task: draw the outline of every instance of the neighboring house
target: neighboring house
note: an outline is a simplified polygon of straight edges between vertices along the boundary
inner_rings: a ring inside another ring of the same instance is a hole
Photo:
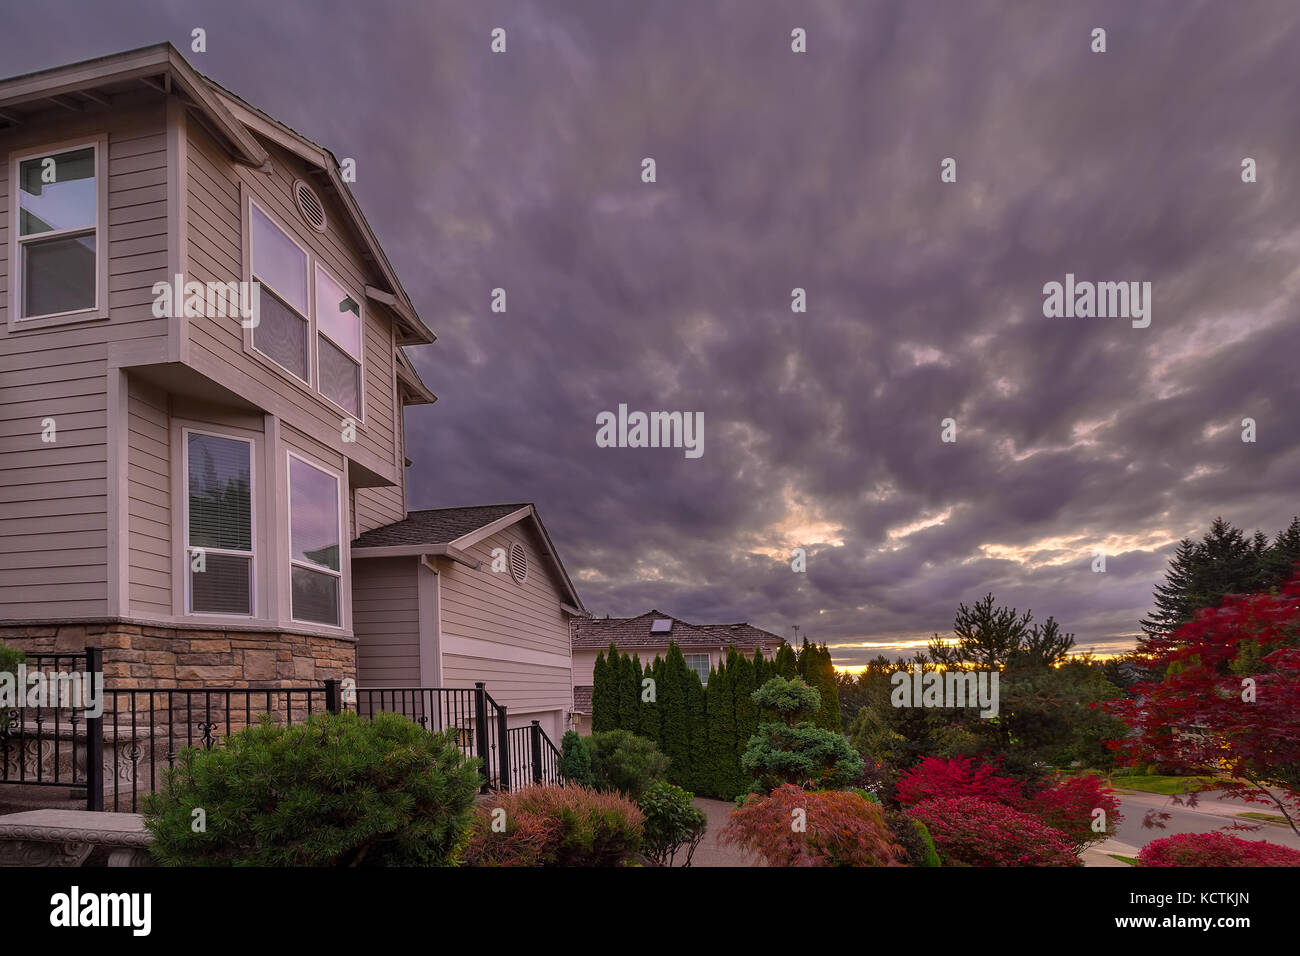
[[[14,78],[0,80],[0,637],[27,651],[105,646],[106,672],[114,686],[273,686],[355,676],[381,683],[470,685],[483,680],[500,702],[552,720],[571,706],[567,615],[582,608],[530,506],[455,511],[469,519],[454,537],[448,511],[407,514],[405,409],[435,401],[402,348],[433,342],[346,185],[335,156],[202,76],[168,43]],[[487,555],[498,542],[520,545],[529,569],[522,583],[492,572]],[[238,313],[240,295],[260,283],[257,323]],[[177,278],[206,285],[194,298],[169,294]]]
[[[536,719],[555,742],[569,726],[573,684],[568,621],[586,612],[532,504],[501,505],[413,511],[406,520],[365,532],[352,545],[354,628],[357,639],[358,684],[369,687],[459,686],[485,681],[493,698],[508,709],[510,726],[523,726]]]
[[[721,662],[732,647],[751,658],[758,649],[765,658],[772,659],[784,641],[780,636],[745,623],[714,625],[694,625],[654,609],[633,618],[573,619],[570,626],[570,636],[573,656],[574,710],[575,723],[580,734],[590,734],[591,700],[594,667],[597,655],[608,650],[612,642],[620,652],[638,656],[644,667],[657,656],[666,656],[671,641],[679,646],[688,664],[706,685],[710,670]]]

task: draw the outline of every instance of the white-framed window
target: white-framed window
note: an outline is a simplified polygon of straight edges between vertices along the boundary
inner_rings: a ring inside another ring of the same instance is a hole
[[[291,617],[295,622],[341,627],[342,571],[341,479],[338,474],[318,466],[292,452],[288,452],[288,475]]]
[[[252,440],[186,428],[182,430],[185,506],[186,613],[253,617],[255,610],[254,446]]]
[[[249,231],[253,280],[260,285],[258,322],[252,332],[253,347],[303,382],[310,383],[310,346],[309,259],[307,251],[285,230],[278,225],[258,204],[249,199]]]
[[[687,667],[696,672],[700,679],[702,684],[707,684],[710,670],[710,656],[707,654],[684,654],[684,656]]]
[[[362,425],[365,417],[364,330],[364,298],[319,261],[315,253],[250,194],[247,203],[250,278],[260,286],[258,321],[245,340],[256,353],[284,371],[320,399]]]
[[[359,418],[362,414],[363,382],[362,342],[363,336],[362,308],[360,300],[318,263],[315,272],[315,292],[318,359],[318,386],[320,393],[346,411]]]
[[[11,156],[10,181],[18,186],[11,196],[11,234],[10,305],[11,328],[101,318],[107,314],[106,201],[106,142],[102,137],[86,142],[77,142]]]

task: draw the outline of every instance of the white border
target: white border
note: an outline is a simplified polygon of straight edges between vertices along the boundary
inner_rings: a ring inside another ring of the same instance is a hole
[[[11,153],[9,159],[10,204],[9,231],[9,253],[10,267],[8,305],[8,326],[11,331],[40,328],[50,326],[108,318],[108,145],[106,133],[87,140],[63,141],[35,150]],[[19,170],[23,162],[88,148],[92,150],[95,175],[95,218],[93,226],[48,231],[27,237],[20,237],[21,189]],[[23,271],[22,250],[24,245],[61,237],[74,238],[90,233],[95,238],[95,304],[89,308],[22,318],[22,301]]]
[[[343,526],[342,473],[322,465],[291,449],[286,449],[287,459],[297,459],[306,465],[332,478],[336,486],[336,523],[338,532],[339,562],[340,567],[338,571],[307,561],[295,560],[293,552],[292,522],[293,518],[292,461],[286,461],[286,511],[289,577],[287,595],[289,606],[289,620],[294,623],[340,630],[346,630],[347,623],[345,591],[351,584],[344,576],[349,556],[346,552],[346,540]],[[293,608],[292,571],[295,566],[301,566],[307,570],[338,576],[338,624],[295,618]]]
[[[182,558],[184,589],[184,614],[189,617],[257,618],[257,549],[258,537],[256,497],[256,444],[254,439],[210,430],[181,426],[181,447],[183,518]],[[249,558],[250,611],[246,614],[193,610],[190,564],[191,545],[189,541],[190,528],[189,483],[189,454],[188,437],[190,433],[246,443],[249,447],[250,488],[249,492],[250,514],[250,538],[251,550],[249,554],[227,549],[201,548],[205,553],[228,554]]]

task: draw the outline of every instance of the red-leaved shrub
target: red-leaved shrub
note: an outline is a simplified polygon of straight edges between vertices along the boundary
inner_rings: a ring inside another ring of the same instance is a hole
[[[720,843],[742,847],[759,855],[768,866],[900,866],[904,851],[893,839],[881,806],[852,791],[806,791],[792,784],[784,784],[766,796],[752,795],[733,812],[719,835]]]
[[[1095,776],[1081,774],[1063,779],[1050,788],[1035,794],[1029,802],[1028,810],[1049,826],[1063,833],[1077,854],[1082,852],[1089,844],[1104,840],[1111,834],[1122,817],[1118,797]],[[1098,809],[1104,811],[1105,828],[1099,832],[1093,829],[1094,812]]]
[[[1001,804],[970,796],[928,799],[907,811],[926,825],[945,865],[993,866],[1000,867],[1029,866],[1081,866],[1066,836],[1029,814]]]
[[[897,800],[906,807],[931,799],[964,796],[975,797],[1013,807],[1022,807],[1025,803],[1022,784],[1013,778],[1000,776],[995,768],[969,757],[949,759],[929,757],[924,759],[901,778],[897,787]]]
[[[537,785],[490,798],[475,808],[469,841],[461,860],[469,866],[619,866],[629,861],[642,845],[644,816],[634,802],[616,793],[603,793],[580,786]]]
[[[1300,866],[1300,850],[1264,841],[1250,841],[1217,832],[1190,834],[1178,834],[1153,841],[1142,848],[1137,858],[1139,866],[1166,867],[1228,866],[1233,867],[1263,867]]]

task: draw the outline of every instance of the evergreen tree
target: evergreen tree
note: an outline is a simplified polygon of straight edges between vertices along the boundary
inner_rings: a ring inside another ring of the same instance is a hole
[[[1296,563],[1300,561],[1300,516],[1294,517],[1289,526],[1277,535],[1270,549],[1266,560],[1267,570],[1266,587],[1277,587],[1289,579],[1297,572]]]
[[[1167,571],[1165,582],[1156,586],[1154,600],[1156,611],[1141,623],[1143,630],[1151,637],[1172,632],[1192,619],[1197,610],[1217,605],[1225,594],[1247,593],[1273,585],[1270,574],[1275,568],[1280,555],[1275,546],[1268,546],[1261,533],[1248,540],[1241,531],[1219,517],[1200,542],[1181,541]],[[1295,542],[1288,537],[1288,547]]]
[[[774,676],[780,676],[790,680],[798,675],[798,661],[794,650],[788,643],[783,643],[779,649],[772,663],[771,668],[765,676],[769,679]]]
[[[612,681],[609,666],[603,652],[599,652],[593,670],[592,711],[592,732],[597,733],[614,729],[617,711],[613,703]],[[610,650],[611,656],[618,654],[615,646],[611,643]]]
[[[658,711],[660,718],[660,734],[659,743],[661,751],[670,758],[669,780],[690,791],[692,753],[691,726],[691,704],[688,698],[689,679],[693,678],[698,685],[698,676],[686,666],[681,650],[675,641],[670,643],[658,687]]]
[[[642,734],[641,725],[642,704],[641,702],[643,673],[638,654],[632,654],[633,690],[631,701],[632,714],[630,723],[627,728],[638,735]]]
[[[841,715],[837,676],[829,649],[823,644],[816,647],[815,666],[815,679],[813,686],[817,688],[821,696],[821,709],[815,721],[817,725],[833,731],[842,732],[843,724]]]
[[[617,728],[636,733],[638,724],[637,715],[637,697],[634,666],[630,655],[620,654],[617,660],[615,689],[618,718]]]
[[[650,688],[641,687],[638,692],[640,734],[658,743],[662,751],[661,714],[661,707],[659,695],[662,683],[663,660],[657,655],[643,674],[643,681],[647,676],[651,679],[654,692],[654,700],[645,700]]]

